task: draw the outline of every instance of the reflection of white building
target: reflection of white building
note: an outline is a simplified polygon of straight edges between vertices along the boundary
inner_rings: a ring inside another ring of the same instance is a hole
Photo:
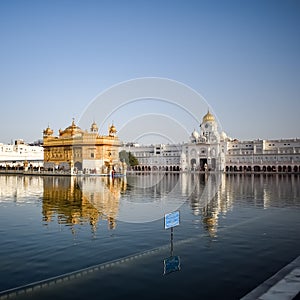
[[[0,193],[1,201],[8,201],[23,202],[38,201],[35,199],[41,199],[43,195],[43,178],[39,176],[0,176],[0,187],[1,185]]]
[[[239,172],[300,172],[300,139],[263,140],[241,141],[229,138],[224,132],[219,132],[217,123],[214,116],[208,111],[204,116],[201,123],[199,132],[195,130],[191,134],[189,142],[180,144],[166,145],[161,144],[157,145],[142,146],[133,143],[124,145],[122,150],[130,151],[139,160],[139,166],[134,167],[134,170],[143,171],[216,171]]]
[[[43,150],[43,146],[33,146],[25,144],[23,140],[16,140],[14,144],[6,144],[0,143],[0,167],[19,167],[17,166],[23,167],[25,161],[27,162],[29,167],[42,167],[44,158]]]

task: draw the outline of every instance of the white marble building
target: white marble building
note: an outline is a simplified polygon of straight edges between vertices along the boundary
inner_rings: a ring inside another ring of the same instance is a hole
[[[204,116],[200,125],[200,132],[193,131],[190,138],[190,142],[185,144],[182,149],[185,154],[187,162],[187,170],[204,171],[210,170],[215,171],[220,171],[224,170],[225,164],[225,159],[227,136],[223,131],[220,135],[218,128],[218,125],[213,115],[209,112]]]
[[[5,168],[9,167],[12,168],[24,167],[24,163],[29,167],[43,167],[44,153],[42,146],[32,146],[27,144],[22,140],[16,140],[14,144],[6,144],[0,143],[0,167]]]
[[[225,170],[231,172],[243,171],[266,172],[300,172],[300,139],[294,139],[266,140],[238,141],[237,139],[227,142],[226,166]]]
[[[204,116],[200,125],[200,131],[194,130],[190,137],[190,141],[180,144],[166,145],[162,144],[142,146],[134,143],[130,143],[123,145],[122,150],[130,151],[139,161],[139,166],[134,167],[133,170],[144,171],[213,171],[238,172],[284,172],[282,173],[300,172],[300,139],[261,140],[241,141],[227,137],[226,132],[219,132],[219,128],[214,116],[209,111]]]
[[[134,143],[126,143],[121,149],[131,153],[139,160],[139,166],[134,167],[134,170],[145,171],[199,171],[212,170],[217,171],[224,170],[225,164],[226,135],[223,133],[219,135],[217,123],[213,115],[209,111],[203,118],[199,133],[194,129],[189,142],[180,144],[171,144],[141,145]]]
[[[184,163],[181,158],[182,150],[182,144],[177,144],[167,145],[163,144],[149,145],[141,145],[134,143],[129,143],[125,145],[120,149],[125,151],[130,152],[138,159],[139,163],[140,164],[132,169],[142,171],[178,171],[182,170]]]

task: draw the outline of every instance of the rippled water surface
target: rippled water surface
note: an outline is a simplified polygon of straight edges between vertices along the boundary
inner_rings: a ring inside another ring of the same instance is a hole
[[[24,176],[0,176],[0,292],[10,289],[114,260],[118,260],[134,254],[145,253],[132,259],[60,284],[56,284],[16,297],[22,299],[79,299],[107,297],[114,299],[127,296],[151,299],[165,297],[181,297],[185,299],[238,299],[246,294],[300,254],[300,175],[264,175],[184,174],[165,174],[149,175],[142,174],[114,179],[95,177],[84,178]],[[174,228],[173,249],[171,254],[170,229],[164,229],[164,214],[178,209],[180,213],[180,225]],[[164,262],[172,254],[180,259],[180,270],[164,275]]]

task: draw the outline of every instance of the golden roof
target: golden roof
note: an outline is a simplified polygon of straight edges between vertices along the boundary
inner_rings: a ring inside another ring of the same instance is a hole
[[[43,134],[49,136],[53,134],[53,130],[49,127],[49,124],[48,126],[43,132]]]
[[[209,112],[209,109],[207,113],[203,118],[203,123],[211,121],[212,122],[216,121],[215,120],[214,116]]]
[[[74,119],[73,118],[72,124],[69,126],[64,130],[59,130],[59,132],[60,136],[67,135],[73,136],[74,135],[77,133],[83,133],[83,132],[80,127],[78,127],[75,123]]]

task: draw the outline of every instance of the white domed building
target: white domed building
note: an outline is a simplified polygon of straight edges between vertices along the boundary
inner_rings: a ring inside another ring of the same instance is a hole
[[[200,125],[200,129],[198,132],[195,128],[191,134],[188,142],[182,144],[160,145],[135,145],[132,143],[124,145],[121,149],[130,152],[138,159],[139,163],[135,170],[144,171],[188,171],[224,171],[225,165],[226,133],[220,134],[218,130],[218,125],[213,115],[209,111],[204,116]]]
[[[200,133],[194,130],[191,135],[190,139],[190,143],[186,144],[185,149],[186,158],[187,164],[187,170],[198,171],[204,171],[208,170],[215,171],[220,171],[224,170],[225,164],[225,156],[226,144],[227,136],[225,132],[219,133],[218,129],[218,125],[216,121],[214,116],[208,111],[204,116],[200,125]]]
[[[224,131],[220,131],[216,120],[213,114],[208,111],[203,117],[199,132],[195,128],[189,138],[188,142],[180,144],[163,145],[163,144],[143,146],[135,145],[132,143],[123,146],[123,150],[129,151],[139,160],[139,166],[136,167],[138,171],[161,171],[165,172],[174,171],[176,172],[181,171],[185,172],[194,171],[215,171],[236,172],[257,172],[300,173],[300,138],[273,140],[251,140],[241,141],[228,137]]]

